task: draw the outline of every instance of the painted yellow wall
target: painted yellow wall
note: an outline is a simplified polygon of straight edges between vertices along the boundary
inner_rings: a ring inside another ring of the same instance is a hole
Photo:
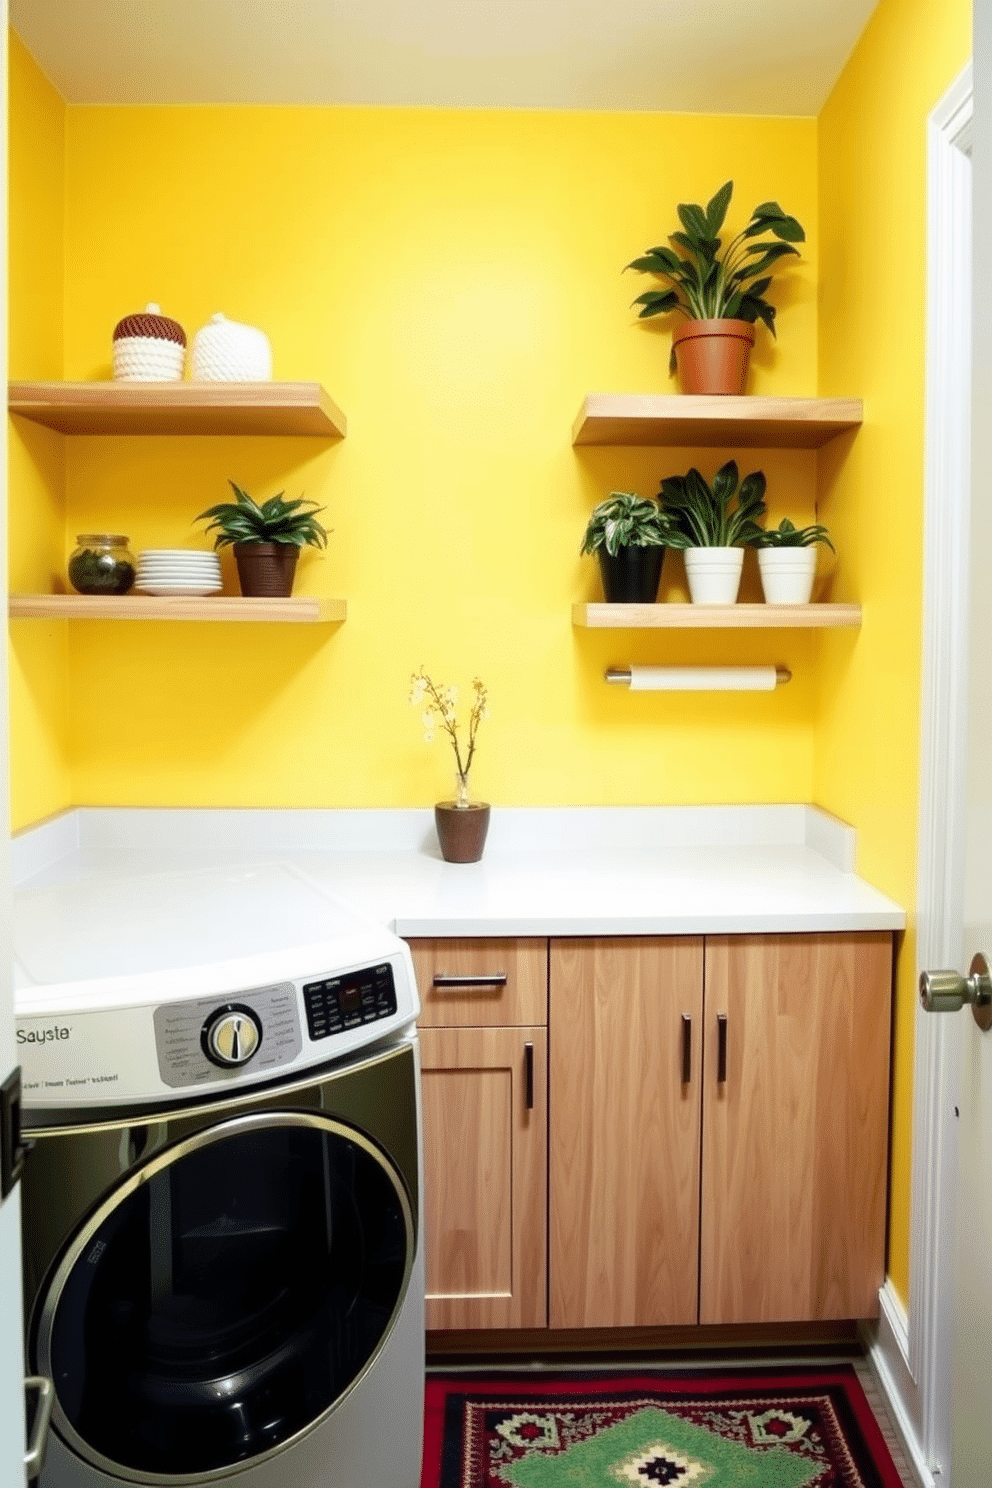
[[[10,205],[9,270],[9,369],[13,378],[58,378],[62,376],[65,139],[66,107],[12,31],[9,50],[9,183]],[[72,803],[66,739],[69,692],[67,626],[21,622],[11,625],[10,690],[12,820],[15,827],[61,810]],[[63,569],[65,538],[65,461],[63,441],[51,432],[11,419],[9,442],[9,531],[11,591],[48,591]]]
[[[637,325],[629,302],[651,282],[621,267],[674,227],[676,202],[706,196],[731,175],[737,184],[731,219],[740,226],[758,201],[775,196],[807,226],[805,260],[779,287],[780,341],[759,346],[753,390],[812,394],[816,377],[817,194],[815,121],[674,116],[337,109],[69,109],[67,122],[65,367],[68,378],[108,376],[111,329],[120,315],[155,299],[192,333],[215,311],[264,327],[272,340],[275,377],[320,379],[349,416],[349,437],[334,447],[300,440],[77,440],[67,443],[67,536],[90,528],[126,530],[136,547],[203,542],[194,514],[225,495],[228,476],[262,497],[283,488],[324,502],[333,533],[327,558],[303,561],[298,590],[347,596],[350,616],[340,629],[79,625],[71,628],[71,792],[76,802],[252,805],[427,804],[450,789],[451,761],[440,740],[428,747],[407,697],[409,674],[420,665],[464,689],[477,671],[491,694],[473,788],[496,803],[808,800],[813,773],[814,651],[807,636],[611,637],[572,630],[570,603],[600,595],[594,563],[577,555],[589,509],[613,487],[655,492],[661,477],[697,462],[712,474],[717,452],[573,451],[569,428],[587,389],[667,390],[668,332]],[[789,662],[797,680],[771,697],[629,696],[602,683],[608,663],[652,660]],[[742,469],[765,468],[777,513],[811,514],[815,481],[813,456],[743,452]]]
[[[819,120],[820,235],[819,384],[821,394],[861,393],[867,420],[850,449],[822,462],[821,516],[833,530],[844,561],[837,575],[836,598],[861,598],[865,621],[856,645],[834,638],[822,641],[814,799],[859,827],[859,872],[908,908],[915,904],[918,777],[922,550],[926,184],[925,129],[927,116],[971,55],[969,0],[882,0]],[[904,1300],[908,1297],[915,951],[912,925],[899,956],[895,1042],[889,1275]]]

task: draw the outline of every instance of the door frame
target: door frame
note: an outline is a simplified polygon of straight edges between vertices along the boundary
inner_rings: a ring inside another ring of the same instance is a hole
[[[970,62],[933,109],[927,123],[927,255],[923,609],[917,899],[916,969],[957,966],[961,959],[968,642],[968,552],[970,524],[971,365],[960,349],[971,343],[971,142],[973,111],[973,70]],[[953,1236],[948,1236],[948,1215],[955,1214],[956,1150],[952,1116],[958,1064],[958,1021],[925,1014],[918,1003],[915,1024],[910,1276],[908,1309],[887,1280],[881,1295],[881,1318],[871,1353],[924,1485],[947,1483],[950,1473]]]

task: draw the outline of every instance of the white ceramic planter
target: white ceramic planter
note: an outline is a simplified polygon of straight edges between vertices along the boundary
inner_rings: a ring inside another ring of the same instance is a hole
[[[684,553],[688,584],[692,603],[710,605],[732,605],[736,603],[742,571],[744,551],[741,547],[687,548]]]
[[[816,547],[758,548],[758,561],[765,601],[769,604],[809,604],[811,597],[817,561]]]

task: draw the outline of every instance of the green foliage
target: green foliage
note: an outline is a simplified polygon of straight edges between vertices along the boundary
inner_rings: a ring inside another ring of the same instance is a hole
[[[670,525],[661,510],[657,500],[645,498],[630,492],[614,492],[594,509],[589,520],[580,552],[588,555],[603,547],[610,556],[615,556],[621,548],[634,547],[668,546],[671,535]]]
[[[739,319],[753,323],[760,319],[775,335],[775,309],[764,296],[771,283],[770,272],[784,257],[799,254],[793,244],[805,241],[805,232],[797,220],[785,214],[774,200],[757,205],[747,226],[728,244],[721,258],[721,231],[732,194],[733,182],[728,180],[704,207],[694,204],[681,204],[676,208],[683,229],[670,234],[670,240],[683,250],[682,254],[665,245],[654,246],[624,267],[669,279],[674,287],[660,291],[647,291],[632,302],[640,307],[639,318],[648,318],[680,309],[689,319]]]
[[[237,498],[234,502],[218,503],[197,516],[196,521],[210,519],[206,531],[217,530],[213,548],[242,543],[254,544],[270,542],[296,546],[327,547],[327,532],[314,515],[325,508],[301,498],[285,500],[282,492],[259,504],[233,482],[228,481]]]
[[[835,552],[826,528],[820,524],[812,524],[803,528],[797,529],[788,518],[783,518],[778,528],[763,530],[759,539],[755,541],[754,546],[764,548],[781,548],[808,547],[818,543],[824,544]]]
[[[764,495],[767,481],[762,471],[757,471],[745,476],[738,489],[739,474],[736,462],[730,461],[719,469],[710,486],[697,469],[691,468],[687,474],[663,478],[659,500],[674,529],[667,544],[674,548],[722,547],[755,545],[764,534],[757,521],[765,512]]]

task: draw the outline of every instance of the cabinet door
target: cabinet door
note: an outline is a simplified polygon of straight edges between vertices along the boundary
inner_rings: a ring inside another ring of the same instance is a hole
[[[547,941],[542,938],[436,938],[409,940],[422,1006],[419,1027],[443,1027],[534,1025],[547,1023]]]
[[[885,934],[706,937],[700,1321],[706,1324],[877,1317],[878,1290],[884,1278],[891,997],[891,937]]]
[[[553,939],[550,958],[549,1162],[550,1166],[549,1287],[550,1326],[560,1328],[692,1324],[697,1318],[701,1033],[703,953],[701,938]],[[682,1068],[688,1037],[688,1071]]]
[[[545,1027],[420,1029],[425,1153],[426,1326],[432,1329],[538,1328],[547,1324],[546,1272],[547,1132],[547,1036]]]

